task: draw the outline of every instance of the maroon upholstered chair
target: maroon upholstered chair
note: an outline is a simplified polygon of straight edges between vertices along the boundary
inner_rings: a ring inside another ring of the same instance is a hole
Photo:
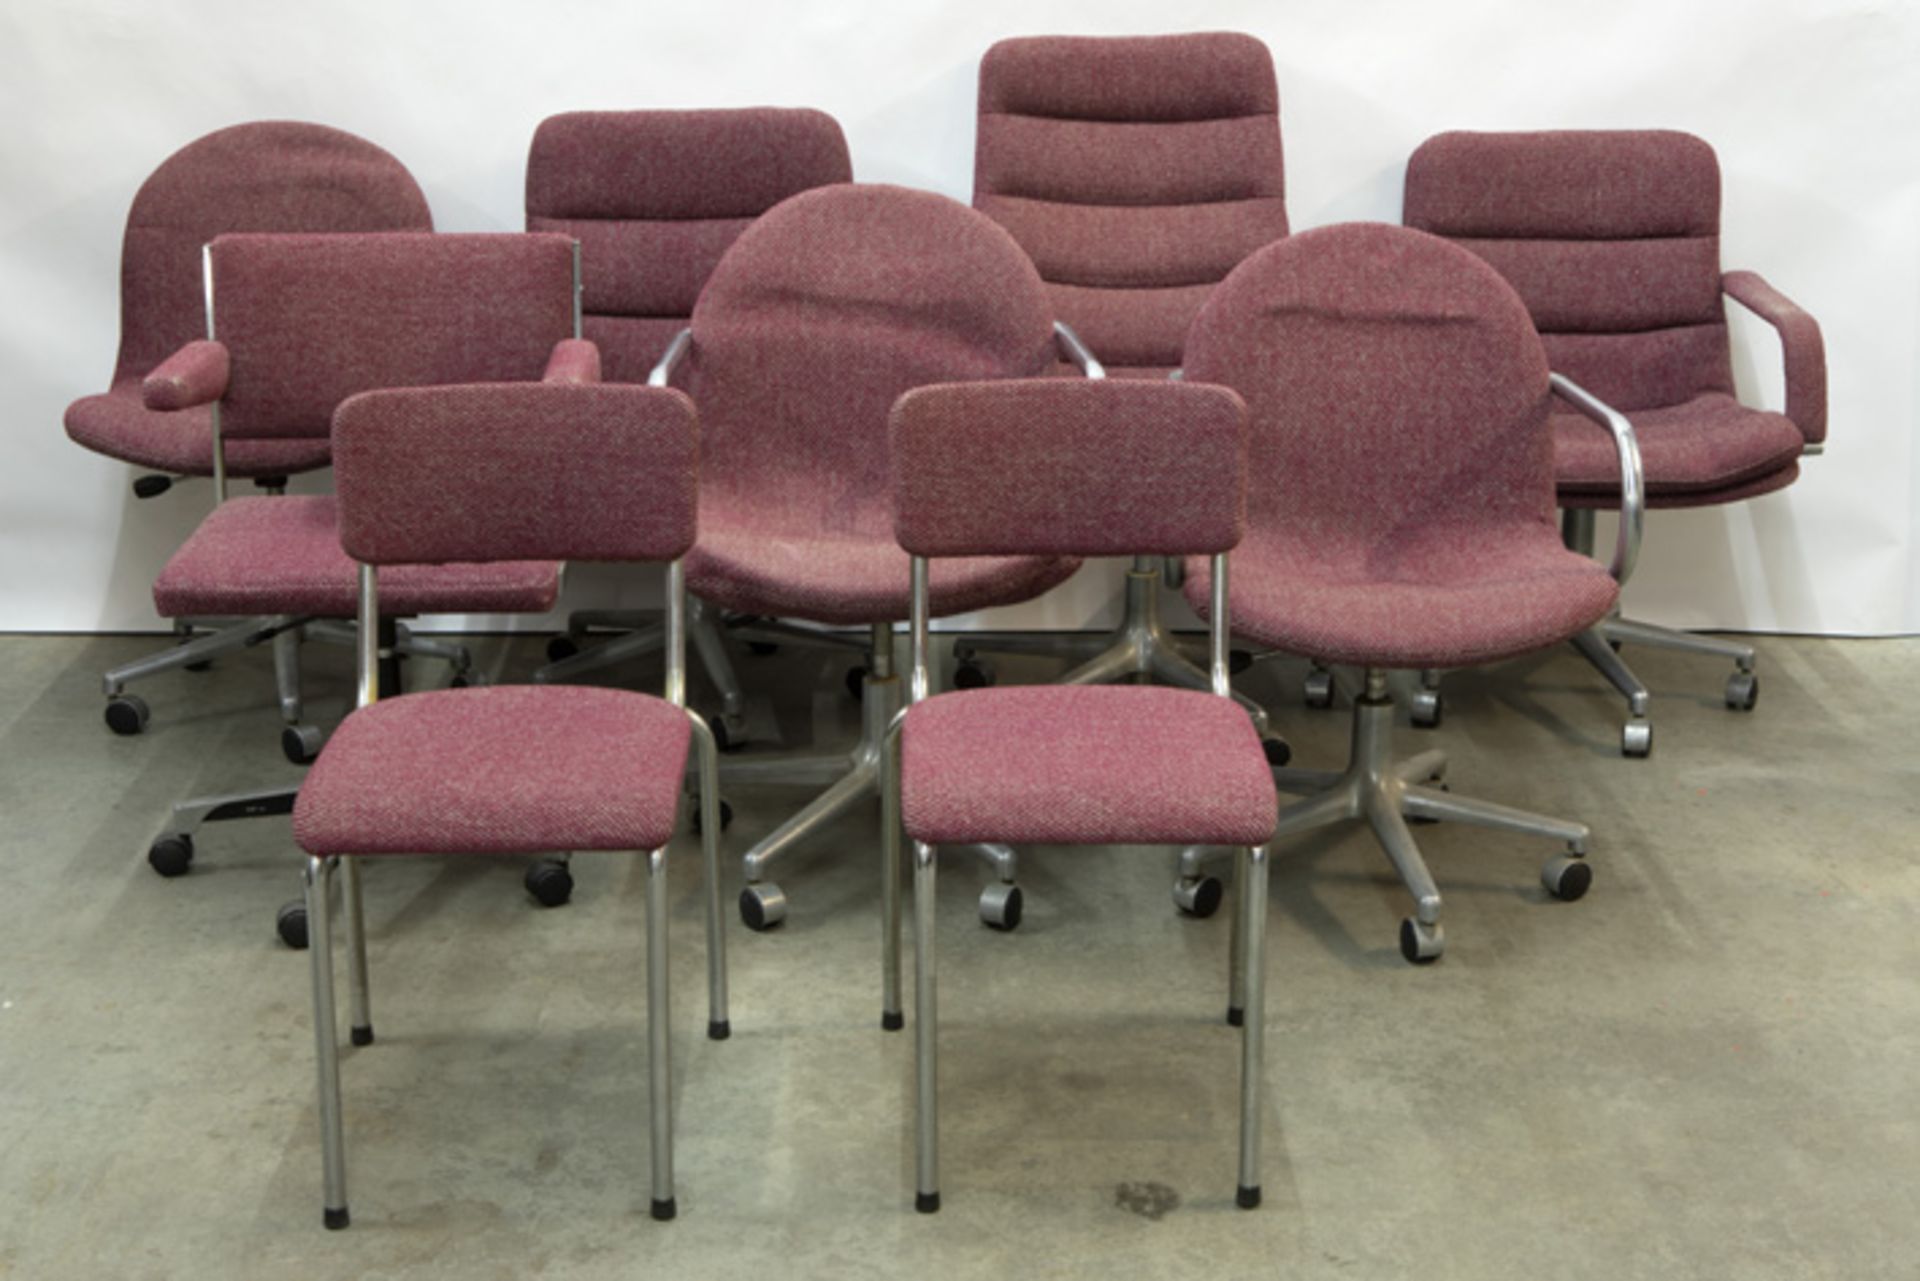
[[[711,1038],[729,1035],[718,867],[716,747],[702,720],[684,707],[684,618],[679,560],[696,537],[699,437],[692,405],[680,392],[627,386],[533,384],[456,386],[367,392],[343,402],[334,417],[340,543],[358,565],[360,635],[371,638],[382,613],[382,578],[416,573],[422,563],[485,572],[492,563],[548,560],[669,561],[667,673],[664,698],[614,689],[507,687],[444,690],[382,699],[376,650],[361,646],[359,705],[325,749],[300,792],[294,815],[295,835],[305,852],[325,1183],[324,1221],[330,1229],[348,1226],[330,925],[331,879],[344,864],[354,1045],[373,1041],[358,866],[364,856],[532,853],[554,850],[636,850],[647,857],[647,1004],[654,1218],[674,1217],[666,870],[693,737],[700,739]],[[420,502],[422,475],[434,477],[431,502]]]
[[[1588,888],[1587,827],[1450,794],[1433,785],[1445,772],[1445,753],[1431,750],[1396,763],[1391,756],[1392,705],[1386,671],[1446,667],[1504,659],[1563,641],[1603,618],[1618,597],[1616,579],[1595,561],[1563,547],[1554,532],[1549,370],[1523,304],[1498,275],[1472,255],[1433,236],[1388,226],[1354,224],[1318,229],[1261,251],[1235,271],[1203,308],[1187,341],[1187,378],[1232,386],[1246,399],[1252,420],[1248,534],[1235,558],[1230,597],[1235,631],[1279,649],[1364,669],[1366,687],[1356,706],[1351,762],[1345,772],[1277,769],[1281,790],[1316,793],[1282,812],[1276,839],[1347,818],[1367,820],[1417,902],[1401,929],[1401,949],[1410,961],[1435,960],[1444,948],[1438,891],[1407,826],[1406,818],[1451,819],[1552,837],[1568,847],[1546,863],[1542,881],[1558,897],[1575,899]],[[1594,408],[1611,426],[1629,500],[1626,528],[1637,528],[1638,489],[1631,433],[1622,417]],[[1207,564],[1190,560],[1186,593],[1196,609],[1209,609],[1213,584]],[[1628,543],[1615,566],[1622,573],[1634,550]]]
[[[1404,220],[1409,225],[1454,239],[1496,268],[1527,302],[1551,364],[1630,416],[1643,453],[1649,507],[1696,507],[1740,501],[1782,488],[1798,475],[1800,456],[1822,451],[1826,435],[1826,375],[1818,323],[1751,272],[1722,273],[1719,260],[1720,176],[1713,150],[1697,137],[1667,130],[1527,133],[1445,133],[1428,140],[1411,157],[1406,175]],[[1646,690],[1613,650],[1622,641],[1728,657],[1736,665],[1724,692],[1728,707],[1751,710],[1759,692],[1751,646],[1611,617],[1574,639],[1579,648],[1629,700],[1622,750],[1644,756],[1652,744]],[[1606,434],[1562,404],[1553,415],[1558,496],[1568,545],[1590,550],[1595,510],[1619,507],[1619,487]],[[1750,409],[1735,398],[1723,295],[1751,309],[1779,331],[1785,355],[1786,413]]]
[[[883,1027],[899,1027],[899,832],[913,840],[916,975],[917,1209],[938,1210],[935,960],[935,883],[937,846],[981,842],[1071,844],[1211,842],[1238,847],[1240,889],[1229,1006],[1243,1025],[1239,1205],[1258,1205],[1267,859],[1265,845],[1275,827],[1277,797],[1259,735],[1229,696],[1226,554],[1244,533],[1247,459],[1246,411],[1238,396],[1218,386],[1042,380],[923,387],[900,398],[892,413],[891,448],[897,538],[912,558],[912,702],[899,723],[897,801],[887,809],[883,871],[886,955]],[[1005,555],[1096,556],[1141,553],[1208,557],[1214,586],[1208,691],[1138,686],[1036,686],[961,690],[929,697],[929,582],[947,558]]]
[[[158,411],[212,411],[216,461],[228,442],[327,440],[334,407],[362,389],[435,383],[592,377],[592,345],[575,340],[573,243],[557,235],[236,235],[219,237],[206,252],[215,307],[213,338],[189,343],[147,376],[145,402]],[[336,499],[329,496],[234,497],[222,502],[166,564],[154,586],[155,607],[163,617],[244,617],[249,634],[294,639],[317,620],[352,620],[356,613],[355,567],[339,546]],[[559,563],[542,560],[486,565],[418,565],[390,571],[384,601],[390,617],[424,613],[541,611],[552,608],[558,594]],[[194,831],[202,821],[288,811],[292,787],[264,793],[194,799],[176,805],[171,826],[150,849],[150,863],[167,876],[188,871]],[[418,504],[430,512],[441,502],[437,477],[414,476]],[[567,881],[556,875],[548,892],[563,900]],[[297,943],[300,927],[289,919],[282,928]]]
[[[742,915],[751,928],[769,928],[786,915],[786,895],[765,876],[770,864],[809,834],[876,791],[882,739],[902,700],[893,660],[893,626],[908,616],[907,557],[894,542],[886,454],[886,415],[900,393],[928,383],[1033,376],[1052,368],[1056,338],[1041,282],[1016,244],[990,220],[947,198],[897,187],[848,184],[811,190],[777,205],[741,234],[717,266],[695,306],[689,337],[673,347],[703,422],[702,534],[686,559],[687,587],[711,608],[786,621],[760,629],[769,636],[819,637],[834,629],[856,629],[865,650],[863,732],[857,746],[790,757],[727,757],[721,772],[727,780],[830,782],[825,793],[746,853]],[[1079,561],[1057,556],[1004,556],[945,561],[933,580],[932,608],[941,615],[1036,597],[1073,573]],[[1011,855],[997,851],[1006,882],[1012,879]]]
[[[526,202],[528,231],[559,231],[579,238],[583,251],[584,334],[600,348],[610,381],[645,382],[675,335],[686,327],[701,289],[724,253],[754,218],[788,197],[819,186],[852,181],[851,165],[841,128],[830,115],[810,109],[751,108],[570,113],[549,117],[536,130],[528,159]],[[567,680],[659,648],[664,636],[656,618],[623,610],[572,613],[565,636],[554,637],[537,681]],[[696,604],[689,619],[690,637],[722,701],[714,729],[730,747],[745,743],[744,695],[714,620]],[[590,628],[638,629],[582,652],[581,644]]]
[[[425,199],[408,171],[391,154],[352,134],[320,125],[277,121],[240,124],[204,136],[173,154],[141,184],[129,211],[121,256],[121,334],[110,390],[74,401],[65,414],[65,428],[76,444],[156,473],[136,478],[133,492],[144,499],[166,491],[176,478],[213,476],[215,464],[209,408],[170,413],[147,409],[140,385],[148,373],[181,345],[207,334],[201,246],[226,232],[336,232],[431,231],[432,223]],[[327,441],[320,439],[252,439],[230,442],[224,470],[277,494],[288,476],[327,465]],[[120,734],[140,733],[147,721],[146,706],[139,697],[117,698],[128,682],[178,666],[199,665],[224,646],[166,651],[116,668],[105,677],[108,725]],[[281,695],[291,723],[299,721],[299,688],[283,681]]]
[[[1089,347],[1111,377],[1165,377],[1181,365],[1187,328],[1216,283],[1249,254],[1288,233],[1277,87],[1271,57],[1262,41],[1236,32],[1133,37],[1035,37],[1004,40],[990,47],[980,64],[973,204],[1011,232],[1039,269],[1056,313]],[[1187,657],[1159,621],[1162,563],[1138,556],[1127,578],[1123,623],[1114,635],[967,638],[957,647],[959,684],[988,684],[992,669],[974,660],[979,649],[1067,651],[1084,660],[1062,680],[1093,684],[1143,672],[1169,684],[1206,688],[1206,674]],[[1249,714],[1264,731],[1266,711],[1241,695]],[[1286,760],[1286,744],[1275,734],[1268,749],[1277,763]]]

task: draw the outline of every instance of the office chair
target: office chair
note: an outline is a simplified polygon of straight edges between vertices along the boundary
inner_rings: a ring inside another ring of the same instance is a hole
[[[180,411],[206,406],[213,414],[216,461],[229,441],[325,439],[337,404],[362,389],[430,383],[593,378],[596,361],[591,344],[575,340],[575,256],[573,243],[558,235],[235,235],[219,237],[206,251],[209,291],[215,303],[212,339],[188,344],[146,378],[146,403],[155,410]],[[164,617],[252,615],[288,632],[316,619],[349,621],[356,616],[355,568],[338,544],[336,498],[330,495],[227,499],[169,560],[155,584],[155,606]],[[484,565],[414,565],[390,570],[383,598],[390,618],[420,613],[543,612],[557,601],[560,566],[551,560]],[[289,812],[294,787],[178,802],[169,827],[149,849],[149,863],[164,876],[180,875],[191,867],[194,833],[202,822]],[[545,901],[563,902],[571,883],[561,867],[535,865],[528,886]],[[448,504],[435,476],[412,478],[421,511],[436,512]],[[300,946],[305,921],[290,911],[281,920],[282,937]],[[374,641],[390,658],[395,630],[390,621]],[[398,688],[395,665],[387,687]]]
[[[1797,478],[1801,456],[1822,452],[1826,435],[1826,373],[1818,323],[1751,272],[1722,273],[1719,260],[1720,174],[1712,147],[1696,137],[1672,131],[1555,131],[1532,133],[1444,133],[1428,140],[1410,158],[1405,182],[1405,224],[1454,239],[1498,269],[1526,302],[1553,365],[1629,415],[1641,444],[1650,508],[1700,507],[1740,501],[1782,488]],[[1627,756],[1647,756],[1653,743],[1647,690],[1614,650],[1624,642],[1725,657],[1735,664],[1723,694],[1728,708],[1751,711],[1759,693],[1752,646],[1621,618],[1616,611],[1573,639],[1577,648],[1628,701],[1621,748]],[[1591,552],[1595,512],[1621,506],[1607,435],[1563,403],[1553,413],[1558,497],[1567,544]],[[1748,408],[1736,399],[1723,295],[1747,307],[1779,331],[1785,357],[1786,414]]]
[[[278,121],[240,124],[208,134],[171,155],[141,185],[129,210],[121,258],[121,336],[110,390],[74,401],[65,413],[66,432],[78,445],[147,470],[132,483],[136,497],[153,498],[181,480],[216,474],[210,411],[200,408],[174,413],[150,411],[142,401],[141,380],[176,349],[206,333],[200,248],[221,233],[430,231],[433,223],[424,196],[407,170],[391,154],[352,134],[315,124]],[[117,734],[138,734],[151,719],[145,699],[125,692],[128,683],[177,667],[199,668],[221,653],[266,639],[258,629],[217,629],[196,638],[194,623],[182,618],[175,624],[182,644],[113,668],[103,678],[106,724]],[[265,492],[282,493],[288,476],[328,465],[328,443],[322,438],[232,441],[223,463],[225,475],[252,480]],[[302,725],[295,634],[274,633],[278,694],[292,749],[312,743],[313,732]],[[457,661],[458,652],[422,638],[420,650]]]
[[[828,789],[745,854],[741,913],[750,928],[769,929],[786,917],[787,895],[766,876],[771,865],[833,818],[876,793],[882,738],[902,700],[894,662],[893,627],[907,618],[907,559],[892,539],[885,436],[888,410],[902,392],[925,383],[1030,376],[1052,368],[1056,338],[1040,280],[1018,246],[990,220],[947,198],[897,187],[849,184],[815,189],[783,201],[741,234],[708,279],[685,337],[677,339],[654,377],[663,383],[683,358],[685,384],[702,416],[704,455],[701,537],[686,559],[687,587],[708,608],[782,622],[756,629],[767,636],[812,638],[854,628],[867,657],[858,682],[863,702],[861,738],[853,748],[761,757],[728,756],[721,765],[723,781],[820,783]],[[932,583],[934,611],[948,615],[1035,597],[1073,574],[1078,560],[1018,555],[945,562]],[[1000,874],[981,901],[990,924],[1012,926],[1020,911],[1011,850],[984,851]]]
[[[644,383],[675,334],[686,327],[700,290],[725,251],[754,218],[794,193],[852,179],[847,146],[837,121],[823,112],[804,109],[752,108],[568,113],[547,118],[536,130],[529,153],[526,183],[527,229],[571,234],[582,243],[584,334],[600,348],[608,381]],[[566,681],[658,648],[663,636],[656,616],[625,610],[588,610],[570,615],[566,634],[554,637],[536,681]],[[713,726],[727,748],[745,743],[744,695],[715,620],[696,601],[689,619],[690,638],[722,701]],[[590,629],[635,629],[583,650]]]
[[[1239,1206],[1258,1205],[1268,841],[1276,829],[1277,793],[1259,734],[1229,695],[1227,556],[1246,528],[1247,409],[1225,388],[1173,383],[1045,380],[929,386],[904,395],[893,409],[890,439],[896,537],[912,558],[911,703],[899,722],[882,858],[885,947],[883,1027],[899,1028],[899,832],[913,841],[916,1050],[917,1210],[939,1210],[935,889],[938,846],[982,842],[1073,844],[1215,842],[1240,849],[1229,1017],[1242,1024]],[[1201,556],[1212,566],[1209,689],[1058,685],[968,689],[930,695],[929,578],[947,558],[989,555],[1101,556],[1122,553]]]
[[[1235,558],[1230,597],[1235,630],[1276,648],[1363,670],[1349,764],[1344,771],[1276,769],[1280,790],[1308,795],[1282,811],[1275,840],[1346,819],[1366,819],[1415,900],[1415,913],[1401,923],[1400,948],[1409,962],[1435,961],[1444,950],[1440,896],[1406,820],[1453,820],[1548,837],[1566,845],[1541,870],[1547,891],[1565,900],[1580,898],[1590,884],[1586,826],[1446,792],[1446,753],[1434,749],[1395,761],[1387,671],[1481,664],[1534,651],[1579,634],[1607,614],[1637,551],[1642,496],[1634,433],[1625,418],[1550,370],[1524,305],[1499,275],[1472,254],[1437,237],[1392,226],[1349,224],[1306,232],[1261,251],[1233,272],[1203,307],[1187,340],[1186,377],[1231,386],[1247,400],[1251,422],[1248,533]],[[1612,570],[1561,545],[1554,528],[1550,387],[1594,417],[1612,440],[1624,516]],[[1197,610],[1211,610],[1215,587],[1207,564],[1190,559],[1185,594]],[[1195,877],[1201,850],[1182,854],[1182,878]]]
[[[684,619],[679,561],[695,536],[699,459],[697,423],[690,402],[678,392],[627,386],[533,384],[451,386],[362,393],[343,402],[334,417],[340,542],[359,566],[360,701],[315,763],[294,807],[294,835],[305,852],[327,1228],[348,1226],[331,929],[333,875],[342,866],[351,988],[351,1040],[360,1047],[373,1042],[359,863],[365,857],[536,853],[553,850],[636,850],[646,857],[647,1007],[653,1218],[674,1217],[666,858],[695,736],[706,816],[702,827],[712,1039],[729,1035],[718,856],[717,752],[702,720],[684,706]],[[612,689],[511,686],[442,690],[382,699],[375,636],[383,610],[382,579],[427,563],[483,570],[488,563],[555,560],[668,561],[667,683],[662,698]],[[422,476],[433,477],[431,502],[420,502]]]
[[[1251,252],[1288,234],[1275,68],[1264,43],[1236,32],[1134,37],[1035,37],[1004,40],[991,47],[980,63],[973,205],[1005,227],[1034,260],[1057,316],[1072,327],[1113,377],[1165,378],[1181,366],[1183,342],[1191,321],[1215,284]],[[1126,578],[1123,621],[1109,636],[967,636],[957,641],[956,685],[990,684],[994,672],[976,656],[983,651],[1069,653],[1084,660],[1062,679],[1064,683],[1097,683],[1145,673],[1165,683],[1207,689],[1208,677],[1164,628],[1158,611],[1164,566],[1137,555]],[[1251,699],[1237,695],[1263,732],[1268,713]],[[1277,764],[1287,760],[1286,743],[1272,733],[1268,750]]]

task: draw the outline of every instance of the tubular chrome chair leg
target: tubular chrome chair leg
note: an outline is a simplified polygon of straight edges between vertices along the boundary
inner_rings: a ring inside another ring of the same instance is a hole
[[[356,1046],[370,1045],[374,1039],[370,1010],[370,989],[366,945],[361,877],[361,859],[353,857],[339,858],[343,873],[344,913],[346,917],[350,990],[350,1040]],[[313,920],[309,909],[310,946]]]
[[[1245,940],[1235,959],[1237,984],[1244,993],[1242,1008],[1244,1015],[1241,1073],[1239,1177],[1236,1198],[1239,1208],[1252,1209],[1261,1204],[1260,1133],[1263,1110],[1263,1067],[1265,1000],[1265,938],[1268,891],[1268,849],[1263,846],[1238,851],[1236,881],[1239,892],[1236,936]]]
[[[666,849],[648,851],[647,901],[648,1011],[650,1130],[652,1188],[650,1214],[657,1220],[671,1220],[677,1212],[673,1174],[669,957],[667,932]],[[716,821],[705,830],[717,831]]]
[[[331,888],[336,859],[311,857],[306,862],[304,884],[310,930],[310,961],[324,1181],[323,1223],[329,1229],[344,1229],[350,1222],[347,1199],[332,955]]]
[[[708,953],[709,1011],[708,1038],[722,1041],[730,1036],[730,1023],[724,916],[720,894],[721,874],[718,837],[722,827],[717,746],[713,733],[702,718],[693,718],[701,783],[699,794],[703,872],[705,883],[705,923]]]
[[[902,837],[899,794],[899,738],[897,729],[886,738],[883,752],[881,871],[883,1005],[881,1023],[883,1030],[894,1031],[905,1027],[901,999],[901,875]]]
[[[935,964],[935,931],[936,849],[917,840],[913,845],[916,982],[916,1211],[930,1213],[939,1211],[937,1063],[937,994]]]

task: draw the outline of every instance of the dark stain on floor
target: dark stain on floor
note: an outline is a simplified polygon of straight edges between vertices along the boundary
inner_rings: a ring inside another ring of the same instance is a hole
[[[1115,1200],[1118,1207],[1152,1221],[1157,1221],[1181,1205],[1179,1194],[1172,1188],[1157,1182],[1123,1182],[1116,1186]]]

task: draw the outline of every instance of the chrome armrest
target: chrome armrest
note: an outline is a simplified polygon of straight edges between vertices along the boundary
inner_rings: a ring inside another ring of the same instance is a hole
[[[691,328],[683,328],[674,337],[655,365],[650,371],[647,380],[647,385],[651,387],[665,387],[669,385],[672,374],[691,344]]]
[[[1643,530],[1645,507],[1644,479],[1639,447],[1631,424],[1625,416],[1560,373],[1550,373],[1551,389],[1588,418],[1607,428],[1614,438],[1621,469],[1620,521],[1613,562],[1609,571],[1617,582],[1624,585],[1636,564]]]
[[[1064,323],[1056,320],[1052,326],[1058,345],[1070,361],[1079,367],[1086,378],[1093,379],[1102,379],[1106,377],[1103,366],[1073,330]]]

